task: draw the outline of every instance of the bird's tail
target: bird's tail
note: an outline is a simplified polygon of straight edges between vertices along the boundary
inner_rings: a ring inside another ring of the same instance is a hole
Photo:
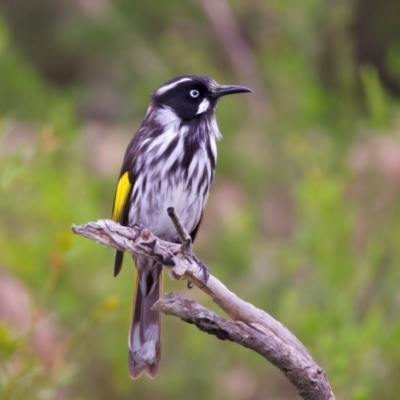
[[[138,271],[135,280],[135,293],[133,299],[133,304],[131,325],[128,339],[129,349],[128,363],[129,373],[132,379],[138,378],[144,371],[150,378],[154,379],[157,375],[161,354],[161,346],[160,337],[161,331],[160,316],[159,312],[151,310],[151,308],[160,296],[162,288],[162,265],[151,259],[140,256],[134,260]]]

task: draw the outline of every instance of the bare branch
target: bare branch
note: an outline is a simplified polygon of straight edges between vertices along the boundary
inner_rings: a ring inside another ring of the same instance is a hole
[[[297,338],[286,328],[268,314],[249,303],[242,300],[233,293],[211,274],[205,287],[203,281],[203,270],[199,267],[198,260],[192,252],[182,251],[181,245],[164,241],[158,238],[149,230],[138,225],[131,227],[124,227],[110,220],[99,220],[99,221],[72,227],[73,232],[79,234],[106,246],[120,250],[124,250],[136,255],[142,255],[155,259],[163,264],[174,278],[187,278],[212,298],[234,321],[229,321],[196,303],[175,294],[168,294],[161,298],[153,307],[159,311],[170,315],[174,315],[187,322],[195,324],[200,330],[216,335],[219,339],[230,340],[255,351],[281,370],[296,387],[300,395],[307,400],[335,400],[324,371],[317,365]]]

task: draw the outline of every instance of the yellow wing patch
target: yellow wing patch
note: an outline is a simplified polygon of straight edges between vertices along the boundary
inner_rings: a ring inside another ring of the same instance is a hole
[[[112,214],[112,219],[117,222],[119,222],[123,212],[131,186],[131,183],[129,179],[129,173],[125,172],[119,180],[115,196],[113,209]]]

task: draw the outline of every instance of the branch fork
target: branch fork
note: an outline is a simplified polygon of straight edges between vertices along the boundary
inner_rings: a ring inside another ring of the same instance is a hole
[[[192,253],[192,241],[182,225],[173,208],[169,208],[168,213],[177,231],[182,244],[167,242],[156,237],[151,230],[138,224],[128,227],[122,226],[110,220],[101,220],[77,226],[72,224],[73,232],[106,246],[125,251],[135,255],[142,255],[156,260],[164,265],[172,279],[186,278],[209,296],[233,321],[228,320],[195,302],[174,293],[167,293],[154,304],[153,309],[165,314],[175,316],[186,322],[196,325],[199,329],[215,336],[222,340],[229,340],[257,352],[278,368],[294,385],[304,400],[334,400],[334,396],[324,371],[312,358],[298,339],[285,327],[264,311],[241,299],[216,278],[208,273],[208,268]],[[207,276],[203,273],[206,267]]]

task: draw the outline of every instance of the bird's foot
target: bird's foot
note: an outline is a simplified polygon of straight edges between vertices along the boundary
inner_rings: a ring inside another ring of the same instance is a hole
[[[202,288],[204,288],[207,284],[210,277],[210,273],[209,270],[205,264],[193,254],[193,258],[194,260],[198,265],[200,269],[203,273],[204,280]],[[193,285],[192,282],[191,284]]]
[[[188,289],[192,289],[194,286],[193,282],[189,280],[187,280],[187,287]]]
[[[185,254],[190,253],[192,252],[193,244],[191,237],[189,236],[186,238],[182,240],[183,239],[179,236],[176,236],[172,238],[172,243],[180,244],[182,248],[182,252]]]
[[[171,241],[174,243],[179,244],[182,246],[182,251],[183,253],[187,253],[190,250],[191,253],[192,243],[191,239],[190,238],[190,243],[186,243],[186,247],[182,242],[182,238],[177,235],[178,236],[173,237]],[[187,287],[188,289],[192,289],[194,286],[193,282],[192,282],[189,280],[187,280]],[[189,250],[188,248],[189,246]]]
[[[137,232],[134,238],[131,239],[136,240],[141,234],[143,230],[147,228],[147,227],[142,224],[138,223],[133,223],[135,224],[129,225],[129,229],[130,228],[137,230]]]

